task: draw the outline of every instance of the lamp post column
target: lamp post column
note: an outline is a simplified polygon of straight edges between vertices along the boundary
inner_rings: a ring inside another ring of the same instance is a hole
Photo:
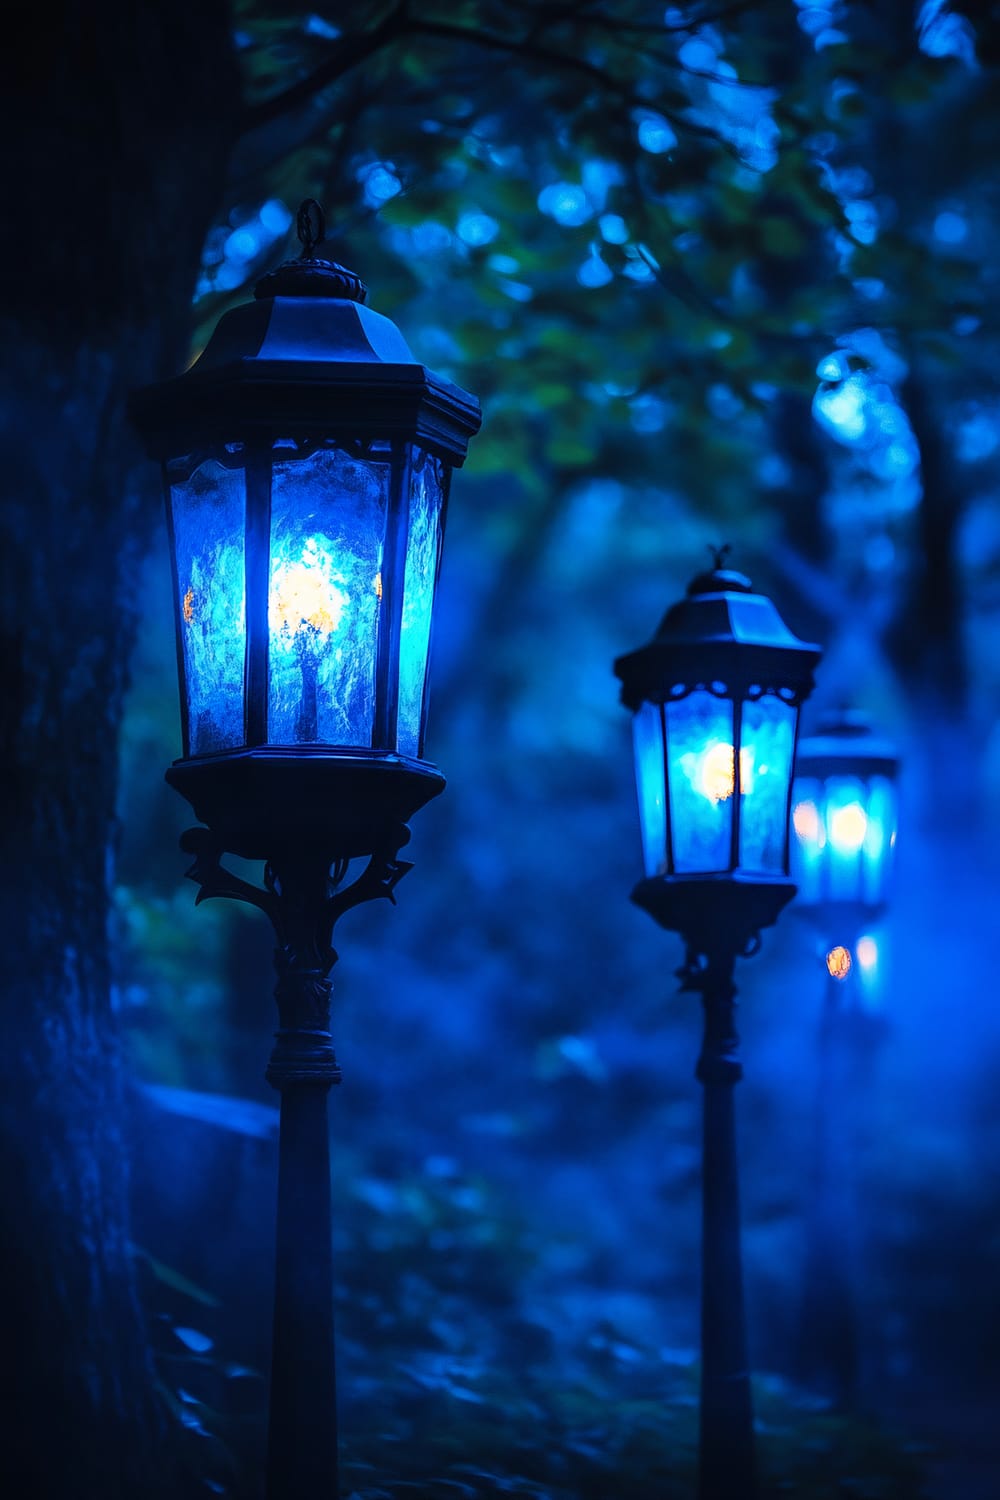
[[[382,828],[379,843],[363,873],[348,886],[343,884],[349,861],[309,847],[287,848],[266,863],[263,889],[241,879],[220,862],[225,849],[208,828],[189,829],[181,845],[196,858],[186,875],[199,886],[198,902],[213,896],[237,899],[264,910],[275,930],[279,1026],[266,1077],[281,1094],[275,1288],[267,1467],[266,1500],[335,1500],[339,1492],[334,1342],[331,1198],[327,1100],[330,1087],[341,1080],[329,1028],[331,984],[328,976],[338,956],[331,940],[336,921],[354,906],[379,897],[395,901],[394,888],[412,866],[397,855],[410,835],[403,824]]]
[[[329,861],[299,861],[281,869],[281,895],[300,918],[286,943],[276,948],[277,998],[280,1025],[265,1076],[281,1095],[274,1310],[267,1465],[267,1500],[335,1500],[338,1493],[338,1448],[335,1375],[331,1198],[327,1100],[330,1087],[341,1080],[329,1029],[331,985],[327,960],[336,957],[331,948],[321,953],[316,924],[329,898]]]
[[[704,965],[688,975],[688,985],[701,991],[704,1011],[704,1035],[696,1074],[703,1088],[703,1212],[701,1322],[702,1359],[699,1458],[699,1500],[752,1500],[756,1493],[752,1402],[743,1291],[738,1172],[733,1088],[742,1076],[734,1018],[735,987],[733,977],[735,953],[721,948],[706,954]]]

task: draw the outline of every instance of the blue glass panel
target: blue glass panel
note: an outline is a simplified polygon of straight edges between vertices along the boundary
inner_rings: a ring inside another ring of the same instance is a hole
[[[743,704],[740,749],[741,802],[740,866],[749,871],[784,874],[789,788],[792,766],[797,708],[768,693],[758,700]]]
[[[399,654],[398,749],[403,754],[419,756],[422,744],[422,724],[434,594],[440,548],[443,470],[437,461],[415,448],[413,453],[409,502],[409,528],[406,554]]]
[[[817,904],[822,900],[824,857],[827,842],[825,818],[823,809],[824,787],[820,780],[813,778],[795,778],[792,816],[791,871],[798,887],[798,899],[803,904]]]
[[[209,458],[186,479],[170,484],[170,496],[179,595],[177,605],[184,664],[186,708],[190,753],[195,756],[244,744],[244,674],[246,643],[244,549],[245,499],[244,472]]]
[[[830,777],[825,784],[825,814],[827,874],[826,897],[835,901],[856,901],[862,898],[861,876],[863,848],[869,833],[869,820],[866,808],[866,793],[864,785],[857,777]]]
[[[894,785],[885,777],[873,776],[870,782],[867,804],[868,825],[862,851],[862,894],[865,901],[875,905],[884,899],[892,862],[896,832],[896,794]]]
[[[268,740],[273,743],[323,743],[369,747],[372,742],[379,619],[382,588],[381,574],[390,470],[387,463],[358,460],[335,448],[319,448],[307,457],[285,460],[276,446],[272,470],[269,635]]]
[[[660,704],[644,703],[633,716],[633,745],[645,874],[649,877],[664,873],[666,866],[666,796],[662,712]]]
[[[670,815],[675,872],[693,873],[729,870],[731,861],[731,836],[734,798],[733,703],[699,688],[680,700],[666,704]]]

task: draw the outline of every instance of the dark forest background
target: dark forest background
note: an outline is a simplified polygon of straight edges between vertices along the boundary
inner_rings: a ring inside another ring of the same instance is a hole
[[[295,205],[308,194],[325,203],[333,254],[358,270],[423,361],[481,397],[486,421],[453,493],[435,637],[429,749],[450,787],[418,820],[398,908],[359,909],[339,934],[335,1034],[346,1079],[332,1101],[344,1494],[618,1499],[691,1493],[697,1392],[698,1017],[672,977],[682,952],[626,899],[640,868],[627,716],[618,705],[610,659],[644,639],[717,541],[826,653],[812,714],[849,699],[897,741],[904,760],[898,882],[862,1002],[873,1022],[844,1119],[842,1246],[858,1285],[862,1380],[852,1411],[837,1411],[804,1372],[801,1326],[823,952],[791,912],[740,976],[747,1078],[740,1090],[748,1294],[764,1470],[773,1495],[968,1500],[997,1495],[1000,1325],[996,965],[1000,800],[1000,322],[997,305],[1000,12],[975,0],[711,0],[668,7],[639,0],[405,0],[385,5],[193,0],[61,2],[20,12],[11,25],[2,156],[3,491],[0,506],[0,909],[5,937],[0,1025],[0,1285],[4,1307],[0,1465],[23,1497],[258,1496],[270,1308],[276,1109],[262,1075],[273,1024],[267,925],[224,903],[195,910],[176,837],[191,817],[160,776],[179,748],[168,559],[156,479],[124,417],[128,391],[185,366],[222,312],[288,252]]]

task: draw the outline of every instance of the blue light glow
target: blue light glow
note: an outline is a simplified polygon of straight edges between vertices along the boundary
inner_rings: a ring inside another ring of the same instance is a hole
[[[481,247],[490,243],[497,237],[500,227],[498,221],[489,215],[478,211],[470,211],[460,217],[456,227],[459,238],[470,247]]]
[[[587,194],[583,187],[562,181],[546,186],[540,193],[537,200],[539,209],[562,225],[570,227],[580,227],[592,217],[593,209]]]
[[[583,286],[594,289],[603,287],[613,280],[614,273],[604,260],[595,252],[580,266],[577,272],[577,281]]]
[[[827,902],[860,902],[873,907],[884,901],[896,840],[897,802],[895,786],[886,777],[875,775],[869,777],[835,776],[825,779],[797,777],[793,813],[793,873],[799,888],[799,899],[803,905],[817,905]]]
[[[240,746],[244,741],[244,666],[246,646],[244,548],[245,500],[243,468],[230,468],[211,458],[200,465],[187,480],[171,484],[170,493],[176,556],[180,628],[184,663],[186,707],[191,755],[198,755]]]
[[[434,460],[416,448],[413,453],[408,536],[405,568],[399,658],[399,682],[397,742],[400,753],[415,756],[421,754],[422,724],[435,586],[441,542],[442,489],[439,470]]]
[[[391,162],[379,162],[366,167],[360,175],[363,181],[363,195],[366,205],[376,209],[403,191],[403,185]]]
[[[934,224],[934,236],[942,243],[952,245],[960,243],[966,238],[968,230],[967,222],[964,217],[953,211],[945,211],[937,215]]]
[[[740,843],[740,867],[753,871],[782,873],[785,865],[788,794],[792,770],[796,709],[773,694],[769,694],[743,705],[740,762],[742,785]]]
[[[388,465],[358,462],[337,449],[321,448],[305,458],[282,460],[276,451],[272,480],[272,520],[269,604],[269,677],[268,740],[273,743],[324,743],[359,746],[371,745],[375,703],[375,667],[381,599],[381,570],[387,506]]]
[[[666,704],[670,810],[675,872],[700,874],[730,868],[734,785],[733,704],[698,688],[683,698]]]
[[[623,244],[628,241],[630,233],[627,223],[619,214],[602,214],[599,220],[599,227],[602,238],[608,243],[615,244]]]
[[[663,154],[673,149],[677,144],[677,135],[667,120],[660,115],[649,114],[639,120],[637,135],[640,148],[651,154]]]
[[[649,877],[664,873],[666,866],[666,823],[664,747],[661,705],[644,703],[633,716],[633,746],[645,875]]]

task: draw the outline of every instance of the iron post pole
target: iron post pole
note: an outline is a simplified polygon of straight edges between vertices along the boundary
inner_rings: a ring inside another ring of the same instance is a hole
[[[327,1100],[330,1087],[340,1079],[329,1027],[331,983],[323,970],[309,966],[315,955],[289,946],[277,948],[279,1027],[266,1076],[281,1095],[276,1244],[276,1267],[268,1431],[267,1500],[335,1500],[338,1495],[338,1446],[335,1373],[331,1198]],[[303,905],[315,907],[326,899],[326,870],[294,870],[285,872],[284,893],[291,896],[290,881],[303,877]],[[311,900],[307,888],[311,874],[315,889]]]
[[[753,1416],[743,1288],[734,1087],[742,1076],[734,1017],[734,952],[718,949],[709,953],[694,982],[701,991],[704,1010],[704,1038],[696,1072],[703,1089],[703,1223],[701,1309],[701,1394],[699,1454],[699,1500],[754,1500],[756,1493]]]
[[[281,1094],[273,1341],[270,1385],[266,1500],[335,1500],[338,1495],[338,1445],[335,1373],[331,1201],[327,1098],[331,1086],[341,1080],[330,1031],[330,972],[337,958],[331,935],[340,916],[362,902],[382,898],[395,902],[394,888],[412,866],[397,855],[410,836],[404,824],[386,824],[378,831],[378,849],[359,878],[344,886],[349,859],[307,847],[287,848],[266,863],[263,889],[236,875],[220,862],[225,848],[209,828],[193,828],[182,836],[182,847],[196,858],[186,874],[199,886],[198,902],[211,897],[237,899],[259,908],[269,917],[278,939],[275,955],[279,1025],[266,1076]]]

